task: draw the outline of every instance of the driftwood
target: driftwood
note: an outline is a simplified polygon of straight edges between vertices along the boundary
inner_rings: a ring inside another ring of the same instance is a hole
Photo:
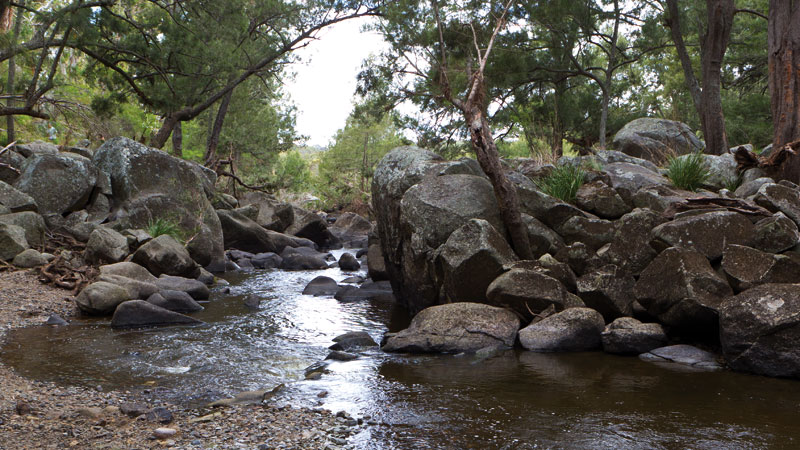
[[[95,267],[85,264],[79,267],[73,267],[71,263],[64,259],[64,251],[68,250],[78,252],[84,252],[86,245],[70,236],[58,233],[48,234],[48,238],[44,246],[45,251],[56,254],[55,258],[47,264],[39,268],[39,281],[46,284],[51,284],[61,288],[70,290],[73,296],[80,292],[84,287],[94,281],[99,274],[99,270]]]
[[[6,168],[14,172],[18,175],[20,175],[21,174],[19,170],[6,163],[0,162],[0,167]],[[16,140],[2,149],[0,149],[0,156],[11,148],[16,144]]]
[[[743,200],[720,197],[702,197],[687,199],[685,201],[672,203],[662,214],[666,218],[672,220],[679,212],[703,210],[725,210],[739,213],[751,217],[768,217],[772,215],[767,209],[754,205]]]
[[[792,157],[797,157],[800,150],[800,140],[786,144],[778,149],[774,149],[768,157],[762,157],[754,153],[749,151],[744,146],[740,146],[732,151],[740,173],[751,168],[759,168],[764,169],[766,173],[772,176],[783,171],[784,167]]]

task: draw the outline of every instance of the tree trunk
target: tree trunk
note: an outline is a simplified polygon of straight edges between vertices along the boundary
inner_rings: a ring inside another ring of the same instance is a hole
[[[561,113],[561,103],[563,98],[563,94],[565,90],[565,81],[562,80],[555,83],[553,116],[552,129],[552,141],[553,156],[557,159],[563,156],[563,144],[564,130],[563,119]]]
[[[367,152],[369,135],[365,133],[364,139],[362,159],[361,182],[361,193],[367,192],[365,190],[365,181],[368,161]]]
[[[233,92],[233,89],[224,96],[220,105],[212,128],[207,140],[207,145],[204,160],[205,164],[209,164],[215,157],[223,124]]]
[[[601,111],[599,125],[599,132],[597,148],[604,150],[606,149],[606,129],[607,125],[608,109],[610,101],[610,95],[609,91],[610,83],[610,77],[607,77],[605,85],[601,89],[602,93],[601,106]]]
[[[8,73],[6,93],[9,97],[6,104],[9,109],[13,108],[14,104],[15,79],[16,71],[15,56],[12,55],[8,61]],[[10,143],[16,141],[15,130],[15,123],[14,114],[9,114],[6,119],[7,137],[7,142]],[[16,46],[19,37],[21,25],[21,14],[17,14],[14,26],[12,41],[12,47]],[[3,14],[7,15],[8,27],[10,24],[13,11],[10,5],[10,2],[6,2]],[[24,0],[19,3],[24,6]]]
[[[155,148],[161,149],[165,144],[167,140],[170,136],[174,128],[179,121],[177,115],[170,113],[165,117],[161,127],[151,140],[151,146]]]
[[[610,43],[609,44],[609,54],[603,84],[601,87],[602,95],[601,110],[599,128],[599,134],[597,147],[604,150],[606,147],[606,133],[609,103],[610,103],[610,92],[613,79],[613,73],[616,69],[617,49],[621,16],[619,5],[619,0],[614,0],[614,25]]]
[[[476,154],[478,162],[491,181],[501,212],[505,224],[509,231],[514,249],[521,259],[533,259],[533,254],[530,245],[527,229],[522,221],[516,189],[506,176],[500,163],[500,156],[493,138],[485,114],[476,106],[469,106],[463,111],[469,128],[472,146]]]
[[[769,84],[773,125],[773,149],[778,151],[787,144],[800,139],[800,0],[770,0],[768,18],[768,44]],[[779,167],[777,177],[800,184],[800,156],[791,153]]]
[[[172,138],[173,156],[183,158],[182,145],[182,123],[180,121],[176,123],[172,133]]]
[[[702,108],[701,89],[697,79],[695,76],[690,57],[686,48],[681,29],[680,14],[676,0],[667,0],[667,4],[669,12],[669,17],[667,23],[683,70],[686,83],[696,110],[700,118],[702,127],[703,116],[701,112]]]
[[[702,92],[701,96],[703,132],[706,144],[706,153],[718,155],[728,151],[728,146],[721,100],[721,73],[723,60],[730,38],[735,11],[734,0],[706,0],[708,25],[706,32],[702,39],[701,44]]]

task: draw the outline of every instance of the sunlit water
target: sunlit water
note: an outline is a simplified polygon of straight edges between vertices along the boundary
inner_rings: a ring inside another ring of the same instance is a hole
[[[599,353],[549,354],[509,351],[484,361],[470,356],[405,356],[384,354],[376,349],[365,352],[357,361],[331,363],[321,380],[304,380],[304,368],[326,357],[332,338],[347,331],[367,331],[377,342],[387,330],[396,331],[408,325],[407,313],[385,302],[341,303],[332,298],[300,295],[303,288],[313,278],[322,274],[340,281],[353,274],[330,269],[304,272],[258,271],[229,275],[231,294],[216,290],[202,312],[193,315],[207,323],[196,327],[171,327],[146,330],[111,330],[108,319],[77,321],[65,328],[38,327],[12,331],[1,355],[5,363],[29,377],[69,384],[141,391],[194,406],[241,391],[270,388],[282,382],[287,386],[273,401],[348,411],[358,417],[368,415],[380,424],[367,427],[351,441],[359,448],[632,448],[637,449],[800,448],[800,382],[722,372],[697,372]],[[262,298],[262,309],[255,311],[244,306],[244,296],[252,294]],[[327,390],[327,397],[319,399],[316,395]]]

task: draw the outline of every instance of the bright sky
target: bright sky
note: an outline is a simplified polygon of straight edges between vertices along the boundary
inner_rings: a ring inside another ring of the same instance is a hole
[[[344,127],[346,119],[352,109],[352,103],[356,85],[356,76],[360,69],[362,61],[372,53],[378,54],[386,45],[380,34],[361,32],[360,28],[364,24],[364,20],[349,20],[331,27],[322,32],[319,40],[313,42],[307,47],[298,51],[304,63],[295,65],[296,76],[294,80],[287,82],[285,88],[297,107],[297,130],[301,134],[309,137],[307,144],[327,146],[337,130]]]

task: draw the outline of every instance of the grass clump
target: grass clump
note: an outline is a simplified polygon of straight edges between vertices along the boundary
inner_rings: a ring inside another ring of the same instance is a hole
[[[667,175],[673,185],[681,189],[688,190],[693,192],[698,190],[706,181],[710,175],[705,163],[705,155],[699,152],[695,152],[685,156],[674,158],[670,158],[668,162]]]
[[[167,235],[171,236],[180,242],[183,242],[184,238],[182,230],[176,221],[160,218],[154,220],[150,220],[146,229],[147,233],[154,238],[155,238],[161,235]]]
[[[574,203],[578,189],[584,182],[586,172],[582,167],[570,164],[558,165],[546,176],[537,180],[535,183],[540,190],[549,195],[569,203]]]

